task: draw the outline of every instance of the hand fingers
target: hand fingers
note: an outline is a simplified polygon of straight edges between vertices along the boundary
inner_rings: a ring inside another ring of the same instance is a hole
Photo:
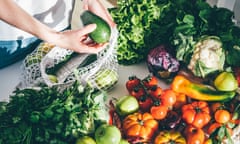
[[[83,0],[83,8],[84,10],[88,10],[88,4],[87,0]]]
[[[94,43],[90,43],[92,44],[89,44],[86,48],[87,51],[91,53],[97,53],[101,51],[106,48],[106,47],[108,43],[100,44]]]

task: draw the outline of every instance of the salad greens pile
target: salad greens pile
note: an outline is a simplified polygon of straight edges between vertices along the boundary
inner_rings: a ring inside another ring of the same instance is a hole
[[[189,63],[191,57],[194,51],[194,44],[203,36],[218,36],[223,44],[226,55],[226,59],[225,64],[229,66],[240,66],[240,57],[237,56],[240,54],[240,28],[236,26],[233,21],[234,17],[234,13],[226,8],[220,8],[215,6],[211,7],[205,0],[143,0],[119,0],[116,8],[109,9],[110,13],[117,24],[120,33],[117,50],[119,63],[126,65],[133,64],[145,60],[149,50],[161,44],[166,44],[173,48],[172,52],[178,60],[187,63]]]
[[[93,133],[98,125],[104,123],[108,122],[108,112],[104,102],[106,97],[105,93],[92,88],[88,86],[84,87],[77,82],[60,93],[57,88],[41,87],[41,89],[35,89],[31,88],[27,89],[17,89],[10,98],[9,102],[0,102],[0,144],[49,144],[64,144],[75,143],[75,141],[79,136]]]
[[[118,0],[117,3],[118,4],[117,8],[113,8],[109,10],[113,18],[117,25],[119,32],[118,47],[117,52],[118,50],[118,60],[120,64],[130,64],[137,63],[144,59],[144,54],[145,56],[147,49],[150,47],[145,43],[145,39],[150,39],[152,38],[147,36],[153,31],[155,30],[151,29],[151,24],[158,19],[159,19],[160,15],[163,10],[168,5],[164,5],[160,6],[157,1],[158,0]]]

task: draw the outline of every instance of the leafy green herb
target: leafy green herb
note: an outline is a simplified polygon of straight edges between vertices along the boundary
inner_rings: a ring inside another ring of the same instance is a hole
[[[84,87],[77,82],[71,87],[60,93],[57,88],[51,87],[53,88],[43,87],[39,90],[33,89],[22,89],[24,90],[17,89],[11,97],[9,102],[1,102],[0,109],[0,144],[8,143],[9,144],[47,144],[45,143],[54,144],[63,144],[74,143],[76,138],[82,135],[90,134],[94,132],[97,125],[104,122],[107,122],[108,113],[104,102],[106,97],[105,93],[92,88],[88,86]],[[95,116],[100,112],[104,115],[100,117]],[[105,119],[101,118],[105,116]]]

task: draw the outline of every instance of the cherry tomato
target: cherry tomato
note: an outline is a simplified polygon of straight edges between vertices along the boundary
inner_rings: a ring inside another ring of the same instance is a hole
[[[223,109],[219,109],[221,110],[217,110],[214,114],[214,117],[216,121],[216,122],[221,123],[225,123],[229,121],[231,117],[231,115],[229,111]]]
[[[143,88],[139,87],[135,87],[130,93],[130,95],[134,96],[135,97],[139,100],[142,96],[146,95],[145,90]]]
[[[145,112],[149,111],[153,104],[153,102],[151,98],[150,97],[146,97],[142,96],[144,97],[140,98],[139,102],[139,106],[141,111]]]
[[[211,104],[210,108],[213,113],[214,113],[218,110],[223,108],[224,106],[224,104],[219,102],[215,102]]]
[[[147,77],[143,79],[143,83],[146,88],[152,88],[150,87],[154,86],[158,85],[158,81],[157,77],[153,76],[154,75],[151,75],[147,76]]]
[[[129,93],[136,87],[140,85],[140,82],[141,80],[135,76],[130,76],[128,79],[127,83],[126,81],[126,87]]]
[[[167,116],[168,108],[169,107],[162,105],[158,105],[160,106],[152,106],[150,110],[151,115],[157,120],[161,120],[165,118]]]
[[[165,91],[164,89],[160,97],[161,103],[162,105],[169,106],[167,107],[173,106],[173,105],[176,101],[176,94],[173,90],[169,89],[165,89]]]
[[[148,90],[148,92],[151,96],[156,98],[159,99],[161,95],[163,90],[162,89],[162,88],[156,85],[152,87]]]

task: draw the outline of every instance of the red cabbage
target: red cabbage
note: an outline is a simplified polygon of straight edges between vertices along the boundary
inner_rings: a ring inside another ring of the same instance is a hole
[[[147,59],[147,64],[149,71],[155,75],[160,78],[169,78],[176,74],[179,70],[180,64],[178,60],[174,57],[167,51],[170,48],[165,45],[161,45],[157,47],[152,49],[151,50],[148,54]]]

